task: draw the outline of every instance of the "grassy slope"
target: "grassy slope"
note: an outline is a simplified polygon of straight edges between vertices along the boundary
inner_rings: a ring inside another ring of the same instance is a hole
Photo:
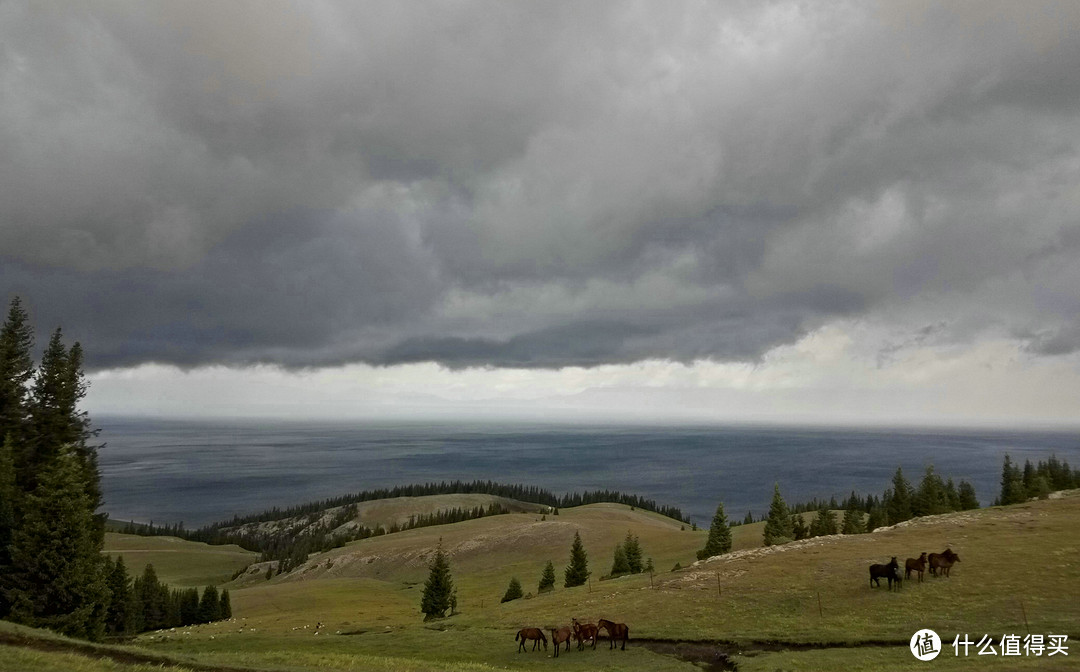
[[[888,647],[764,653],[739,658],[740,670],[905,669],[920,664],[906,651],[906,640],[920,627],[934,628],[949,643],[955,633],[981,634],[1025,633],[1024,612],[1032,633],[1068,633],[1073,644],[1080,635],[1080,610],[1074,592],[1080,578],[1080,495],[1068,498],[922,519],[874,534],[809,540],[768,551],[738,552],[673,573],[666,571],[677,561],[687,566],[704,542],[705,531],[681,531],[677,522],[619,505],[596,505],[562,510],[560,516],[513,514],[367,539],[313,558],[306,571],[232,591],[235,621],[142,636],[140,646],[206,663],[272,669],[486,669],[490,666],[524,670],[551,665],[550,654],[516,654],[513,632],[525,625],[544,626],[603,616],[631,624],[631,636],[695,640],[814,642],[897,642]],[[900,593],[867,587],[867,565],[951,546],[962,557],[951,578],[906,583]],[[440,539],[450,555],[462,614],[435,624],[422,624],[418,611],[426,558]],[[625,652],[568,652],[558,665],[575,669],[696,669],[691,665],[633,646]],[[644,552],[660,569],[651,588],[647,575],[597,582],[610,566],[612,549],[631,530],[640,537]],[[932,665],[946,669],[1058,669],[1066,659],[955,658],[950,646]],[[574,530],[580,530],[595,578],[589,586],[565,590],[560,584]],[[532,592],[548,558],[557,566],[557,590],[539,597],[500,604],[498,600],[512,575]],[[736,550],[758,548],[761,524],[733,528]],[[320,620],[328,626],[316,636],[314,626]]]
[[[479,506],[486,507],[496,503],[513,512],[545,512],[550,508],[545,505],[523,502],[493,495],[474,493],[460,493],[411,497],[400,497],[360,502],[356,504],[356,516],[342,527],[360,524],[371,530],[406,524],[413,515],[421,516],[458,508],[472,509]],[[234,528],[223,528],[234,531],[242,531],[247,534],[256,533],[267,534],[286,530],[297,533],[315,524],[323,524],[340,511],[342,507],[333,507],[317,513],[258,523],[250,523]]]
[[[257,554],[234,545],[216,546],[182,540],[174,537],[148,537],[107,532],[105,540],[105,550],[111,557],[123,556],[129,574],[136,576],[141,574],[146,564],[153,564],[158,577],[162,581],[175,587],[202,587],[208,585],[219,585],[229,581],[234,573],[257,559]]]

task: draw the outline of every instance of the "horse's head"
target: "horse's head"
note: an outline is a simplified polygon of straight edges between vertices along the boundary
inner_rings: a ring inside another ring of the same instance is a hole
[[[927,559],[927,554],[926,552],[922,552],[919,559],[921,562],[925,562]]]

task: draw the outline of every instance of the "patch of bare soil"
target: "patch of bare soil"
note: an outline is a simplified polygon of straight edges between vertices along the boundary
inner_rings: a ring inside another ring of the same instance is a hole
[[[656,653],[673,656],[679,659],[696,665],[709,672],[722,672],[737,671],[738,667],[733,660],[733,656],[767,652],[796,651],[836,648],[889,647],[907,646],[905,641],[871,640],[852,643],[793,643],[773,641],[761,641],[735,644],[731,642],[717,641],[691,641],[640,638],[630,640],[632,644],[641,646]]]

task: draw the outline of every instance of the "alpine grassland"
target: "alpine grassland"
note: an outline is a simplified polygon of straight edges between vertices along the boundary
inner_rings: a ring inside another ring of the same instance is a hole
[[[267,580],[260,564],[236,582],[225,582],[232,595],[234,618],[216,623],[145,633],[115,650],[162,658],[201,669],[302,670],[545,669],[555,664],[573,670],[658,670],[731,669],[747,670],[1068,669],[1073,657],[978,655],[974,646],[966,657],[953,652],[954,637],[999,639],[1005,634],[1068,635],[1070,645],[1080,637],[1080,610],[1074,586],[1080,585],[1080,492],[1072,491],[1045,500],[918,518],[868,534],[818,537],[769,547],[762,546],[763,522],[732,527],[733,551],[694,562],[707,534],[660,515],[610,503],[562,509],[557,514],[507,514],[364,539],[311,557],[306,564]],[[513,635],[522,627],[547,628],[602,618],[629,624],[631,640],[626,651],[610,651],[603,637],[595,650],[571,648],[553,662],[553,650],[518,653]],[[897,591],[869,587],[867,566],[948,548],[961,556],[948,577],[911,578]],[[52,647],[20,648],[0,664],[0,669],[141,669],[139,659],[111,655],[68,668],[69,656],[88,656],[84,649],[64,649],[51,635]],[[425,622],[419,605],[432,554],[442,544],[458,594],[455,615]],[[559,572],[568,562],[575,532],[588,554],[590,576],[585,585],[537,593],[536,586],[549,560]],[[630,533],[639,538],[643,557],[652,559],[656,571],[606,579],[612,551]],[[942,652],[933,663],[918,662],[907,648],[910,637],[921,628],[932,628],[942,638]],[[218,548],[152,538],[154,544],[172,544],[206,576],[213,575]],[[108,553],[129,542],[160,563],[171,549],[111,535]],[[499,601],[512,577],[520,578],[526,597],[503,603]]]
[[[122,556],[129,570],[138,574],[147,563],[153,565],[160,580],[175,587],[199,587],[224,584],[232,579],[235,574],[257,560],[258,554],[235,545],[211,545],[183,540],[173,537],[154,537],[113,533],[105,533],[104,551],[114,558]]]

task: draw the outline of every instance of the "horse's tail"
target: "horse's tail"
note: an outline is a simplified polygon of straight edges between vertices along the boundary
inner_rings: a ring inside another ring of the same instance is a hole
[[[518,631],[515,636],[515,641],[519,641],[519,639],[521,636],[521,631]]]

